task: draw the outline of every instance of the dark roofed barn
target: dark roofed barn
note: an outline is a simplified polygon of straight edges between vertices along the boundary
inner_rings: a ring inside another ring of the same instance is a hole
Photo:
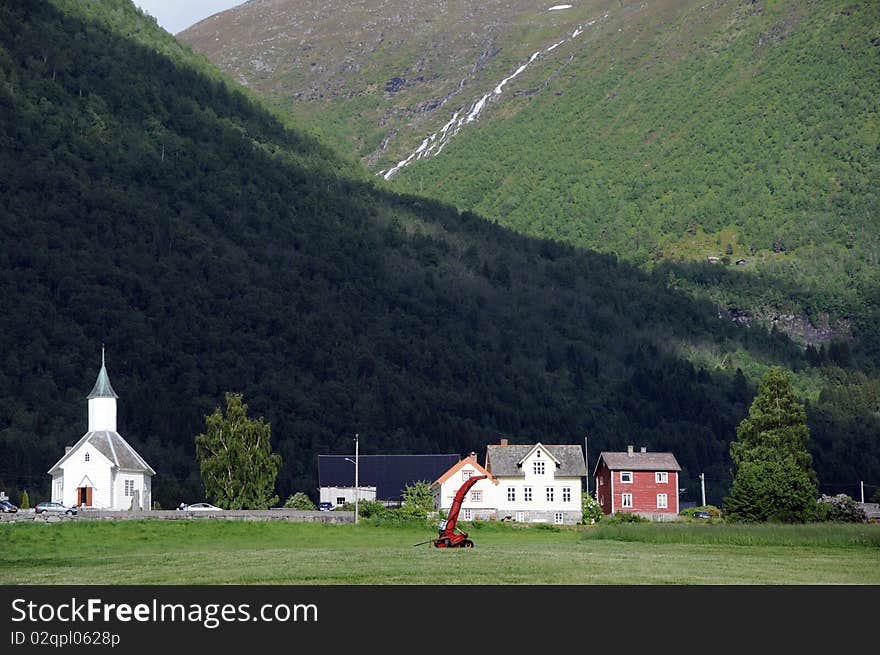
[[[376,487],[376,500],[388,503],[401,502],[404,489],[413,483],[424,480],[430,483],[462,459],[459,454],[415,454],[413,455],[359,455],[358,460],[358,482],[360,487]],[[321,489],[331,487],[354,488],[355,465],[350,460],[354,460],[354,456],[336,455],[318,455],[318,484]]]

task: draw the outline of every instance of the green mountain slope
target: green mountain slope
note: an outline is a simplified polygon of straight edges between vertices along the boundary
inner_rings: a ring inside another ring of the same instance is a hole
[[[17,0],[0,5],[0,281],[2,364],[0,371],[0,484],[14,499],[26,488],[34,501],[48,493],[48,469],[86,429],[86,394],[94,382],[102,343],[119,405],[119,430],[157,470],[153,496],[166,507],[201,495],[193,439],[227,390],[243,393],[253,415],[265,417],[284,462],[277,489],[282,498],[298,490],[314,493],[316,454],[350,452],[356,431],[364,453],[477,451],[498,438],[579,443],[589,435],[591,450],[619,449],[630,443],[676,452],[692,495],[697,474],[707,472],[716,503],[727,485],[727,445],[750,404],[756,373],[775,362],[801,371],[801,390],[812,389],[813,451],[821,481],[880,480],[876,381],[826,364],[846,364],[846,352],[811,361],[782,334],[740,327],[656,277],[609,256],[530,238],[438,201],[394,193],[313,138],[288,126],[121,0],[32,2]],[[707,360],[703,367],[685,359],[695,352]],[[830,371],[838,377],[817,395]]]
[[[853,339],[861,363],[877,366],[878,253],[880,249],[877,184],[880,174],[880,127],[876,98],[880,96],[880,4],[847,0],[746,2],[578,2],[569,9],[551,12],[533,3],[484,3],[471,10],[455,2],[416,11],[401,1],[372,6],[373,23],[383,28],[373,42],[360,37],[354,50],[343,37],[355,15],[327,2],[321,20],[295,3],[276,0],[268,13],[265,3],[251,3],[187,30],[180,37],[280,107],[321,127],[340,143],[348,143],[374,171],[387,171],[416,151],[424,139],[438,135],[456,111],[467,112],[486,94],[490,95],[477,120],[463,126],[438,155],[416,157],[391,179],[395,188],[428,194],[523,232],[614,253],[646,268],[659,267],[680,289],[707,296],[738,320],[778,325],[803,343],[826,344],[834,337]],[[529,65],[494,96],[492,88],[525,64]]]

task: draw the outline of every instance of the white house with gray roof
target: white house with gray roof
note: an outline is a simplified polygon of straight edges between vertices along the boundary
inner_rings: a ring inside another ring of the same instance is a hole
[[[498,519],[532,523],[577,524],[582,518],[582,483],[587,473],[583,450],[579,445],[552,445],[540,443],[519,445],[509,444],[508,439],[501,439],[499,444],[488,445],[485,467],[497,482],[494,489]]]
[[[65,454],[48,472],[52,477],[51,500],[70,506],[79,506],[110,510],[151,509],[151,479],[155,472],[117,431],[117,395],[110,384],[102,352],[102,364],[95,384],[88,397],[88,431],[71,447],[67,447]]]

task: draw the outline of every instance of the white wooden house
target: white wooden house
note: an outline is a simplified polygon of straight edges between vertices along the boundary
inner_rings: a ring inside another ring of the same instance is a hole
[[[582,447],[575,445],[546,445],[541,443],[520,445],[509,444],[507,439],[501,439],[500,444],[487,446],[486,463],[485,469],[497,480],[496,495],[497,519],[534,523],[577,524],[582,518],[582,483],[587,473]]]
[[[72,446],[67,448],[65,454],[48,472],[52,477],[51,498],[68,506],[79,506],[110,510],[151,509],[151,480],[155,472],[117,431],[117,396],[110,384],[102,354],[102,365],[95,384],[88,398],[88,431]]]
[[[496,508],[496,492],[497,482],[486,469],[477,462],[475,453],[457,462],[431,484],[435,508],[448,511],[452,504],[455,495],[465,481],[474,476],[481,475],[487,475],[488,477],[475,483],[466,495],[462,504],[459,519],[465,521],[494,519],[497,513]]]

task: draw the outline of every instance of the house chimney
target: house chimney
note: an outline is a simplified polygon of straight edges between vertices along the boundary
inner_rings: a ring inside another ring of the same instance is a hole
[[[506,438],[501,438],[500,441],[500,445],[503,446],[507,446],[508,444],[508,439]]]
[[[472,451],[471,451],[469,455],[469,458],[474,459],[476,462],[476,456],[477,458],[476,452]]]
[[[640,452],[642,453],[646,453],[647,452],[646,447],[647,446],[643,446],[640,448]]]
[[[627,455],[630,457],[634,456],[633,455],[633,445],[628,445],[627,448]]]

